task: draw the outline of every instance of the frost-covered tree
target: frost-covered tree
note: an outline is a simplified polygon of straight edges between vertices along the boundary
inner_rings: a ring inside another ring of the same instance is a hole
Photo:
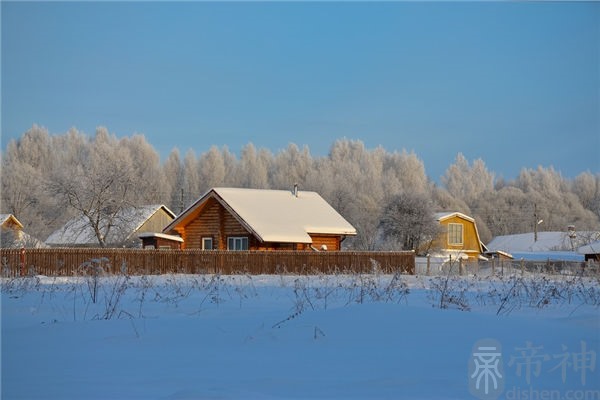
[[[576,195],[584,208],[593,212],[596,216],[600,218],[600,173],[593,174],[589,172],[583,172],[574,179],[571,191]]]
[[[445,174],[442,178],[442,181],[449,193],[465,202],[470,206],[483,194],[492,192],[494,188],[494,175],[488,171],[483,160],[479,159],[475,160],[471,166],[468,161],[461,152],[456,157],[455,163],[449,166]]]
[[[76,216],[84,218],[86,222],[86,226],[92,229],[99,246],[103,247],[107,244],[106,240],[111,231],[128,224],[123,210],[130,209],[138,204],[139,196],[136,172],[129,149],[125,146],[113,135],[109,134],[105,128],[99,128],[93,140],[89,145],[85,154],[81,154],[79,162],[72,164],[67,156],[63,157],[54,169],[47,187],[48,192],[54,197],[64,200],[65,204],[75,211]]]
[[[384,174],[382,183],[384,187],[389,189],[390,193],[395,194],[401,191],[411,191],[423,194],[428,192],[430,183],[425,171],[425,167],[423,161],[419,159],[414,152],[409,153],[404,150],[401,152],[387,153],[385,168],[387,172],[393,172],[395,179],[388,174]]]
[[[184,185],[185,175],[179,151],[176,147],[169,154],[162,167],[162,174],[165,178],[165,186],[167,202],[167,205],[173,212],[178,213],[182,211],[187,205],[182,197],[182,192],[184,195]]]
[[[361,140],[340,139],[334,142],[326,156],[312,157],[307,146],[300,148],[293,143],[275,155],[266,149],[257,149],[251,142],[243,148],[239,159],[225,145],[221,148],[214,146],[197,156],[199,149],[188,149],[183,160],[177,148],[173,150],[160,166],[159,156],[142,135],[133,135],[119,140],[101,127],[92,139],[75,129],[61,135],[51,135],[43,128],[34,125],[18,140],[9,142],[1,158],[1,211],[15,214],[32,234],[42,238],[72,217],[81,214],[84,207],[64,207],[72,202],[83,201],[83,197],[69,197],[67,193],[102,194],[103,209],[108,210],[123,201],[133,205],[164,203],[178,213],[211,187],[220,186],[289,189],[297,182],[301,190],[316,190],[342,215],[358,229],[358,235],[344,242],[345,248],[362,249],[379,249],[382,245],[379,234],[385,209],[398,195],[409,193],[422,196],[432,211],[458,211],[476,217],[482,239],[501,234],[529,232],[533,229],[534,206],[540,219],[544,219],[542,230],[564,230],[567,225],[575,224],[577,230],[598,230],[600,214],[600,173],[583,172],[573,180],[566,179],[552,168],[524,169],[514,181],[496,180],[481,159],[470,162],[460,153],[442,178],[443,186],[437,186],[428,179],[423,161],[405,150],[390,152],[383,148],[367,149]],[[108,188],[101,192],[102,182]]]
[[[225,159],[222,152],[215,146],[212,146],[209,151],[202,154],[198,160],[199,176],[199,182],[200,192],[203,193],[214,187],[222,186],[225,181],[227,171],[226,170]]]
[[[433,210],[433,206],[428,196],[424,194],[406,192],[400,194],[391,200],[385,208],[381,222],[385,242],[388,247],[404,250],[418,250],[426,252],[428,249],[422,247],[424,243],[431,242],[436,237],[439,232],[439,224],[435,219]]]
[[[313,161],[307,146],[300,150],[297,145],[290,143],[288,147],[277,154],[271,164],[270,181],[270,187],[277,189],[284,189],[289,188],[296,183],[305,188],[309,183],[307,179],[310,171],[313,166]]]
[[[1,196],[2,212],[14,214],[32,235],[42,238],[50,233],[54,222],[61,219],[62,215],[61,208],[51,196],[47,196],[44,190],[49,171],[53,168],[55,150],[57,150],[51,137],[45,128],[34,125],[31,129],[24,133],[20,139],[11,141],[7,144],[7,148],[1,159]]]
[[[471,214],[471,209],[461,198],[454,196],[448,192],[445,188],[434,185],[430,191],[430,195],[435,209],[439,211],[445,211],[460,212],[469,215]]]
[[[365,250],[373,249],[376,243],[376,234],[383,205],[384,195],[381,183],[381,179],[383,164],[383,149],[367,150],[361,141],[342,139],[334,143],[327,158],[318,161],[310,176],[310,182],[315,184],[316,190],[343,216],[357,228],[358,236],[347,240],[346,246],[350,248]]]
[[[196,158],[196,156],[193,150],[189,149],[186,153],[183,162],[183,169],[184,177],[183,181],[184,197],[184,201],[186,204],[190,204],[198,198],[202,193],[200,187],[201,185],[199,169],[199,164]]]
[[[221,151],[223,156],[224,163],[225,169],[225,174],[223,184],[223,186],[238,187],[240,186],[240,178],[238,174],[238,161],[234,153],[231,152],[227,146],[223,146]]]
[[[569,225],[575,225],[577,230],[592,229],[599,229],[598,217],[593,211],[584,209],[577,195],[571,192],[567,180],[562,177],[560,173],[552,168],[544,168],[540,166],[536,170],[530,169],[522,169],[514,185],[521,189],[527,196],[531,205],[535,205],[540,218],[544,220],[543,225],[544,230],[565,231]]]
[[[257,150],[251,142],[242,148],[240,161],[238,171],[238,175],[240,179],[240,183],[242,187],[261,189],[265,189],[269,188],[269,176],[270,164],[272,156],[268,150],[264,149]]]
[[[120,145],[126,148],[136,179],[135,191],[138,198],[137,202],[140,204],[166,204],[170,198],[166,195],[170,185],[166,184],[160,162],[160,156],[152,146],[148,143],[143,135],[137,134],[130,137],[125,137],[118,141]]]

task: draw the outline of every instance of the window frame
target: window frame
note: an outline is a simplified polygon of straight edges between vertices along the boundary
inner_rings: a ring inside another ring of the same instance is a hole
[[[448,223],[448,229],[447,242],[449,246],[460,246],[464,245],[464,225],[461,223]]]
[[[249,238],[246,236],[229,236],[227,239],[227,250],[236,251],[247,251],[249,248]],[[240,248],[236,248],[238,243]],[[233,242],[233,247],[232,245]],[[244,247],[245,244],[245,249]]]
[[[205,236],[201,238],[201,245],[202,250],[214,250],[214,241],[212,236]],[[206,248],[208,247],[205,245],[207,241],[210,241],[210,248]]]

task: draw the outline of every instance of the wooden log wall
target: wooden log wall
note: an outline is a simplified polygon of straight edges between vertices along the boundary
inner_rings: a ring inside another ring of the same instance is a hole
[[[208,273],[227,274],[246,273],[254,275],[269,274],[372,273],[372,272],[391,273],[399,272],[414,274],[415,256],[413,252],[352,252],[348,251],[330,252],[295,251],[213,251],[191,250],[162,250],[79,248],[55,248],[53,249],[26,249],[24,254],[18,249],[0,249],[0,274],[4,277],[11,277],[29,275],[64,276],[84,275],[95,271],[104,274],[154,275],[172,273],[182,273],[189,274]]]

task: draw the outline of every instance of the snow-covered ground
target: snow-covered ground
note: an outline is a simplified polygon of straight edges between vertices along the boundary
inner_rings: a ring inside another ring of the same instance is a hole
[[[426,277],[381,275],[332,276],[217,276],[170,275],[166,276],[91,278],[56,278],[42,277],[2,280],[2,336],[1,399],[483,399],[600,399],[600,285],[598,280],[571,277],[533,278]],[[495,352],[491,364],[479,353],[484,351]]]

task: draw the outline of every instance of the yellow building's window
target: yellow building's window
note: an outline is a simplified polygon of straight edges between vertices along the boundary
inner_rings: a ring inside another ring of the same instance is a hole
[[[458,245],[463,245],[463,226],[462,224],[454,223],[449,223],[448,226],[448,244],[451,245],[457,246]]]

